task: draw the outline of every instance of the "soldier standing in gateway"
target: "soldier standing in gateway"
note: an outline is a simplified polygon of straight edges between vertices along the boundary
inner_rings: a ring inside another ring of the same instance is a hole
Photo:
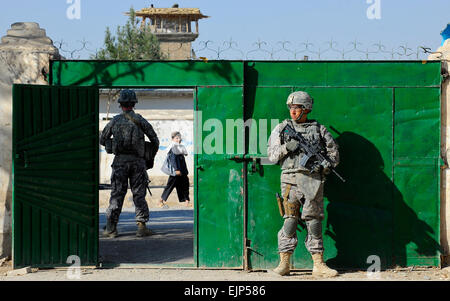
[[[290,111],[291,120],[288,119],[277,125],[271,134],[268,144],[268,152],[269,160],[280,165],[281,169],[281,183],[282,195],[287,201],[284,211],[284,225],[278,233],[278,249],[280,256],[280,263],[273,271],[280,275],[290,275],[290,258],[298,243],[296,232],[300,213],[300,206],[304,206],[300,218],[305,221],[307,229],[307,236],[305,246],[312,256],[314,264],[312,276],[327,277],[337,276],[338,272],[326,266],[323,259],[322,221],[324,217],[323,192],[325,180],[325,175],[330,173],[330,168],[336,167],[339,162],[338,147],[332,136],[325,127],[316,121],[307,119],[307,114],[312,111],[313,100],[307,92],[298,91],[290,94],[287,100],[287,105]],[[303,136],[311,144],[320,144],[326,151],[328,157],[332,163],[326,162],[313,162],[309,169],[301,166],[300,161],[303,154],[298,142],[285,134],[284,129],[288,124]]]
[[[144,156],[145,148],[145,141],[144,134],[149,138],[151,143],[159,146],[159,141],[157,136],[150,123],[140,115],[133,111],[135,105],[138,101],[135,92],[131,90],[122,90],[118,101],[122,110],[122,114],[115,116],[105,127],[100,138],[100,142],[106,149],[110,148],[115,155],[112,166],[111,184],[112,188],[109,206],[106,212],[107,224],[103,235],[113,238],[118,236],[117,227],[125,196],[128,189],[128,181],[129,181],[133,196],[133,200],[135,207],[137,230],[136,236],[140,237],[147,236],[152,234],[145,224],[149,219],[149,210],[145,198],[148,178]],[[114,139],[110,139],[112,135]]]

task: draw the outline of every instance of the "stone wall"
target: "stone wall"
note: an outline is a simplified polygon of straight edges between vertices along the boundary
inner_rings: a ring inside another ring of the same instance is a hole
[[[12,192],[12,179],[11,175],[12,165],[12,87],[13,83],[35,84],[47,85],[46,76],[49,71],[49,60],[52,58],[60,58],[58,51],[53,45],[52,40],[46,36],[45,30],[40,28],[38,23],[14,23],[1,40],[0,47],[0,257],[11,256],[11,230]]]
[[[443,254],[443,264],[450,264],[449,260],[450,254],[450,166],[450,114],[448,104],[450,100],[450,80],[448,76],[450,64],[450,39],[445,41],[444,45],[437,50],[436,53],[430,55],[428,59],[431,60],[441,60],[442,62],[443,73],[447,74],[447,78],[443,81],[442,87],[441,106],[441,124],[442,128],[441,133],[441,153],[445,162],[445,167],[441,173],[441,242]]]
[[[164,55],[167,56],[166,59],[171,60],[188,60],[192,58],[191,51],[192,53],[191,46],[191,42],[160,42],[160,48]]]

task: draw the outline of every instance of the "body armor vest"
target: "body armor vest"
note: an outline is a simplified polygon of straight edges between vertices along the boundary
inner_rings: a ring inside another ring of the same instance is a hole
[[[111,130],[114,138],[112,145],[113,153],[116,155],[124,154],[122,155],[135,155],[139,157],[144,157],[144,144],[145,140],[143,132],[138,127],[138,126],[131,121],[122,114],[114,117],[114,124]]]
[[[285,120],[284,125],[290,123],[292,127],[304,137],[309,143],[314,144],[320,143],[324,147],[324,143],[320,133],[320,126],[318,122],[313,120],[309,120],[304,123],[298,124],[290,120]],[[280,161],[280,165],[283,172],[287,172],[291,171],[294,172],[300,170],[309,170],[299,165],[300,161],[303,156],[303,152],[299,148],[296,152],[290,153],[286,156]],[[282,130],[280,139],[282,144],[289,142],[290,138]]]

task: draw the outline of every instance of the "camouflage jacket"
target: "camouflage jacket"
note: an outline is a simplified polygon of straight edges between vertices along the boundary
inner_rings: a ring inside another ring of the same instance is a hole
[[[333,163],[333,167],[337,166],[339,162],[339,157],[338,146],[332,136],[324,126],[313,120],[308,120],[304,123],[297,124],[288,119],[276,126],[272,132],[268,142],[268,149],[267,151],[269,160],[274,163],[280,164],[283,173],[294,173],[308,170],[299,164],[303,154],[300,150],[294,153],[289,153],[286,148],[286,144],[290,139],[283,131],[283,130],[289,121],[296,131],[301,133],[310,143],[320,143],[326,150],[327,155]]]
[[[149,138],[150,142],[159,145],[159,140],[151,124],[139,114],[138,114],[133,111],[121,114],[115,116],[105,127],[100,138],[100,144],[104,146],[107,139],[111,138],[113,136],[112,150],[115,155],[134,155],[143,158],[145,150],[145,141],[144,134]],[[139,124],[139,126],[125,116],[126,113],[129,116]]]

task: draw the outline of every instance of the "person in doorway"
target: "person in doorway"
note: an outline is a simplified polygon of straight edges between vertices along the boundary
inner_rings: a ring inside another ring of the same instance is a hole
[[[299,218],[305,221],[307,232],[305,244],[312,257],[314,263],[313,270],[313,276],[326,277],[332,277],[338,275],[337,271],[329,268],[323,261],[322,221],[324,217],[323,190],[325,181],[325,176],[330,173],[330,168],[336,167],[339,162],[338,146],[332,136],[324,126],[313,120],[307,118],[313,107],[313,100],[307,92],[297,91],[288,96],[287,103],[291,119],[287,119],[276,126],[272,132],[268,142],[268,152],[269,160],[281,166],[281,187],[284,200],[284,223],[278,234],[278,251],[280,255],[280,264],[272,271],[282,276],[290,274],[290,258],[298,243],[296,232]],[[285,129],[289,126],[293,129],[295,133],[300,133],[309,144],[319,146],[331,161],[318,162],[313,160],[304,168],[300,163],[304,153],[297,140],[292,138]],[[300,217],[300,206],[303,207]]]
[[[175,175],[170,175],[167,183],[159,202],[159,206],[163,208],[169,207],[165,204],[171,192],[176,188],[179,202],[184,203],[186,207],[193,207],[190,201],[189,192],[189,185],[188,170],[186,164],[185,158],[188,154],[185,146],[181,144],[182,140],[180,132],[174,132],[171,134],[172,142],[167,155],[170,161],[170,163],[175,171]]]
[[[145,226],[149,219],[149,210],[145,198],[148,178],[144,156],[145,148],[145,141],[144,134],[149,138],[150,142],[159,146],[159,140],[151,124],[139,114],[136,114],[133,109],[138,101],[135,92],[131,90],[122,90],[119,97],[118,102],[122,111],[121,115],[116,115],[105,127],[100,138],[100,142],[106,149],[110,148],[112,153],[115,155],[112,166],[111,184],[112,188],[109,206],[106,212],[107,223],[103,234],[108,237],[115,238],[118,234],[117,227],[125,196],[128,189],[128,182],[129,180],[135,208],[137,228],[136,237],[142,237],[150,235],[153,233]]]

